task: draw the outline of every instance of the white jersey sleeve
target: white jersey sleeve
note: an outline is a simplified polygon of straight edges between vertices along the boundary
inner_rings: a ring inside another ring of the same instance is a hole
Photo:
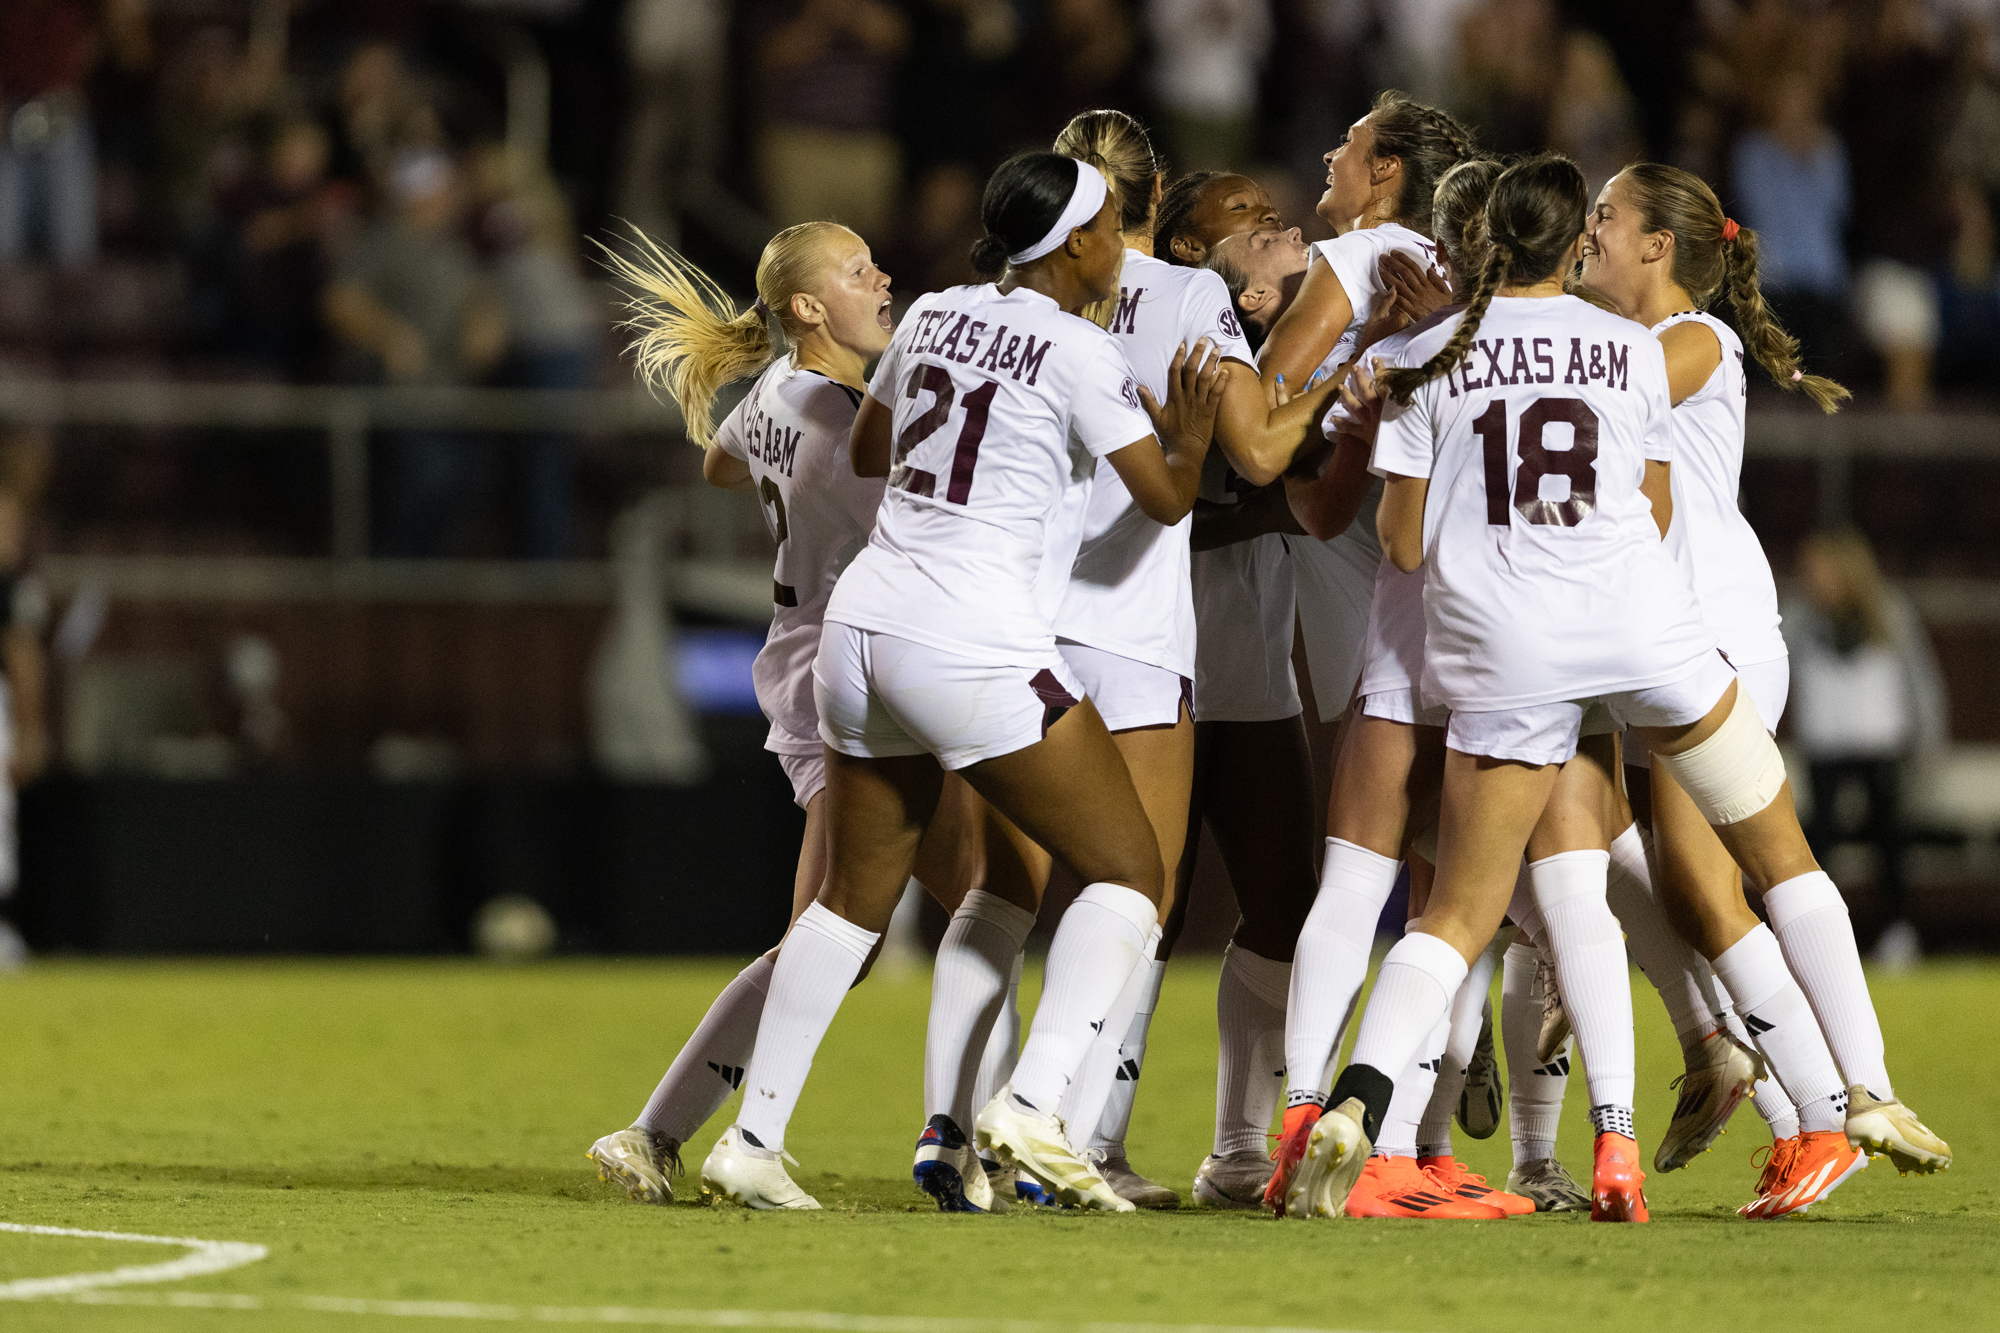
[[[1398,223],[1385,223],[1374,227],[1354,230],[1332,239],[1316,242],[1310,247],[1314,259],[1324,260],[1340,282],[1351,306],[1351,320],[1320,369],[1333,370],[1353,359],[1362,331],[1377,312],[1377,306],[1386,290],[1380,276],[1380,259],[1394,249],[1405,253],[1440,274],[1437,243]]]

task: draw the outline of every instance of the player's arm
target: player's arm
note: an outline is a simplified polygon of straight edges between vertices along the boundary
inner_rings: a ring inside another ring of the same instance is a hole
[[[748,462],[733,456],[717,445],[711,444],[704,452],[702,467],[704,480],[710,485],[722,488],[737,488],[748,484],[751,478],[751,471]]]
[[[1377,515],[1377,534],[1384,552],[1396,567],[1405,572],[1415,571],[1422,563],[1423,519],[1429,481],[1428,477],[1410,477],[1391,473],[1386,477],[1383,497]]]
[[[1315,476],[1303,477],[1288,472],[1283,481],[1289,509],[1306,534],[1326,541],[1345,531],[1354,522],[1372,481],[1368,470],[1369,442],[1353,433],[1342,431],[1335,439],[1331,453]]]
[[[1720,364],[1722,352],[1719,340],[1713,331],[1698,321],[1687,321],[1668,328],[1659,337],[1666,361],[1671,405],[1677,406],[1704,386]]]
[[[1656,524],[1663,541],[1671,525],[1673,513],[1669,464],[1658,460],[1646,459],[1640,491],[1651,503]]]
[[[1141,402],[1154,423],[1156,434],[1106,454],[1143,514],[1164,525],[1176,524],[1188,513],[1197,496],[1203,462],[1214,430],[1217,410],[1231,376],[1219,357],[1211,354],[1205,340],[1197,343],[1191,356],[1185,348],[1177,352],[1169,368],[1167,401],[1158,403],[1144,385],[1137,386]]]
[[[1241,368],[1231,377],[1216,416],[1215,441],[1236,472],[1253,486],[1262,487],[1282,476],[1303,444],[1315,436],[1315,425],[1339,387],[1339,376],[1332,376],[1310,390],[1273,408],[1253,368],[1238,362]],[[1296,380],[1286,375],[1285,387],[1305,384],[1318,362]]]
[[[1353,318],[1353,305],[1338,276],[1323,258],[1315,256],[1292,303],[1279,318],[1260,354],[1262,388],[1272,389],[1280,375],[1288,385],[1304,385],[1325,360]]]
[[[887,477],[891,468],[893,415],[891,410],[878,402],[872,394],[864,394],[851,429],[849,451],[851,464],[856,475],[862,477]]]

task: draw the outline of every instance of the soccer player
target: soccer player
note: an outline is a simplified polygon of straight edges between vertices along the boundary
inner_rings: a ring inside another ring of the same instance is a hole
[[[984,196],[976,264],[1000,280],[922,297],[907,314],[862,401],[850,445],[856,473],[890,477],[875,531],[834,590],[815,670],[815,694],[828,765],[830,863],[826,885],[782,945],[745,1082],[744,1109],[701,1168],[705,1192],[757,1208],[817,1208],[783,1170],[784,1133],[820,1041],[901,894],[948,768],[1035,842],[1070,865],[1087,885],[1053,938],[1041,1004],[1011,1081],[976,1116],[976,1145],[1074,1205],[1130,1210],[1068,1140],[1057,1112],[1095,1033],[1139,963],[1164,891],[1157,841],[1116,745],[1061,654],[1036,585],[1041,566],[1081,540],[1081,508],[1069,498],[1107,455],[1145,515],[1168,525],[1188,511],[1229,372],[1199,344],[1174,364],[1164,405],[1135,382],[1114,339],[1076,313],[1113,295],[1122,257],[1116,202],[1096,168],[1052,153],[1024,153],[995,171]],[[969,1143],[956,1164],[975,1208],[992,1202]]]
[[[1652,329],[1665,350],[1673,407],[1672,522],[1665,543],[1693,583],[1702,611],[1768,730],[1777,727],[1788,693],[1788,663],[1770,565],[1736,501],[1745,435],[1745,347],[1779,384],[1832,413],[1849,394],[1838,384],[1800,370],[1797,344],[1768,311],[1758,287],[1758,236],[1728,219],[1705,182],[1678,168],[1643,163],[1626,169],[1605,186],[1590,216],[1582,279],[1622,313]],[[1654,762],[1648,784],[1663,903],[1719,977],[1783,1089],[1764,1090],[1776,1142],[1757,1197],[1742,1210],[1749,1217],[1772,1217],[1806,1209],[1867,1164],[1863,1153],[1888,1153],[1900,1170],[1929,1171],[1949,1165],[1950,1148],[1895,1099],[1884,1061],[1884,1043],[1862,972],[1845,905],[1828,877],[1813,872],[1764,889],[1771,926],[1762,925],[1746,903],[1739,866],[1667,766]],[[1726,287],[1744,340],[1704,309]],[[1642,768],[1648,754],[1641,736],[1629,753]]]

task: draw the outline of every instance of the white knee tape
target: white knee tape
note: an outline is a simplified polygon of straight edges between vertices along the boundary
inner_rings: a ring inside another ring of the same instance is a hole
[[[1720,728],[1704,742],[1673,756],[1655,750],[1655,757],[1688,793],[1711,825],[1738,823],[1760,812],[1775,800],[1787,779],[1782,756],[1761,720],[1747,690],[1738,682],[1734,707]]]

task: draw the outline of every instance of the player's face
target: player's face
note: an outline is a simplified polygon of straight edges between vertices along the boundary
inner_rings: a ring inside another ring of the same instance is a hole
[[[836,234],[829,247],[829,267],[819,297],[826,310],[827,331],[839,345],[871,359],[887,348],[894,327],[890,303],[890,276],[874,264],[868,245],[852,232]]]
[[[1368,116],[1354,123],[1341,144],[1323,157],[1327,168],[1326,188],[1316,207],[1318,215],[1341,233],[1351,230],[1368,203],[1372,186],[1371,167],[1375,134]]]
[[[1309,265],[1310,249],[1297,227],[1280,232],[1256,232],[1232,242],[1241,270],[1250,284],[1267,286],[1275,290],[1285,290],[1304,274]]]
[[[1122,265],[1123,247],[1114,200],[1107,195],[1105,203],[1089,224],[1074,233],[1081,247],[1076,259],[1077,271],[1092,302],[1105,300],[1115,292]]]
[[[1644,277],[1641,259],[1648,237],[1641,231],[1638,210],[1631,205],[1622,175],[1607,183],[1584,224],[1582,282],[1626,312],[1638,308]]]
[[[1225,174],[1210,181],[1191,217],[1201,246],[1208,248],[1231,236],[1251,232],[1277,233],[1280,225],[1278,214],[1266,191],[1255,181],[1243,175]]]

